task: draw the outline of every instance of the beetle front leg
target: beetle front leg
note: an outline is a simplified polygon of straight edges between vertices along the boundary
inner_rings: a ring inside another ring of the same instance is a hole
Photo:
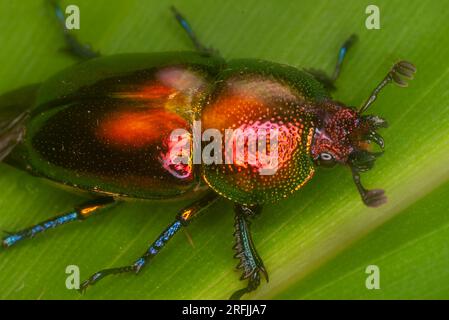
[[[109,275],[127,273],[131,272],[132,273],[138,274],[141,269],[152,259],[153,259],[175,234],[183,227],[185,227],[201,212],[219,198],[215,193],[210,193],[192,204],[181,210],[177,215],[173,223],[168,226],[150,246],[140,258],[139,258],[131,265],[115,268],[105,269],[95,273],[80,285],[80,292],[84,292],[89,286],[93,285],[105,277]]]
[[[67,48],[69,53],[78,58],[85,60],[101,56],[100,53],[93,50],[90,45],[80,43],[74,35],[67,29],[66,24],[64,12],[59,4],[58,0],[48,0],[53,7],[55,11],[55,15],[62,29],[66,44],[67,44],[68,48]]]
[[[341,68],[344,60],[350,47],[357,41],[357,36],[353,33],[342,45],[339,50],[337,62],[335,67],[334,72],[331,78],[332,82],[335,82],[338,78],[340,74]]]
[[[92,200],[91,200],[77,207],[72,211],[62,214],[17,232],[11,233],[8,232],[8,235],[2,239],[2,245],[4,248],[8,248],[25,239],[32,238],[43,232],[74,221],[81,221],[86,219],[99,211],[116,203],[113,197],[104,197]]]
[[[232,294],[230,298],[232,300],[239,300],[244,294],[255,290],[260,284],[260,273],[263,274],[268,283],[268,274],[263,264],[263,262],[257,252],[250,233],[250,219],[260,212],[261,207],[247,207],[249,206],[236,205],[235,210],[235,229],[234,236],[236,242],[234,246],[236,253],[234,257],[239,259],[240,261],[237,267],[239,269],[243,269],[243,273],[240,279],[243,280],[248,279],[248,283],[247,287],[239,290]]]
[[[352,34],[342,45],[339,50],[338,55],[337,61],[332,76],[330,76],[325,72],[321,70],[313,69],[306,69],[305,71],[309,73],[314,76],[316,80],[323,84],[324,87],[329,90],[335,90],[335,82],[338,78],[340,74],[342,66],[348,51],[351,46],[356,42],[357,38],[356,34]]]
[[[218,51],[213,48],[204,46],[198,39],[195,33],[186,18],[173,6],[171,6],[172,14],[173,12],[174,16],[180,25],[184,30],[187,34],[190,39],[197,50],[202,53],[208,55],[218,55]]]

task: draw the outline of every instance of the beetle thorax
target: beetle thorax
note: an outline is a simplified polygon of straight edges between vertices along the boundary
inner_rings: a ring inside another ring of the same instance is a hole
[[[359,127],[359,118],[358,114],[354,109],[346,107],[334,102],[328,102],[319,108],[316,115],[316,127],[312,144],[311,151],[312,158],[316,160],[324,153],[331,155],[337,162],[343,163],[347,161],[348,157],[354,149],[353,143]]]

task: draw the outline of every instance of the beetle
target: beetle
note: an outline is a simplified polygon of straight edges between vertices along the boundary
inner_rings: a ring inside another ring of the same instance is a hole
[[[133,199],[164,200],[189,196],[196,199],[192,204],[180,210],[173,221],[135,262],[127,266],[102,270],[94,274],[80,285],[81,292],[108,275],[126,273],[139,273],[181,228],[186,227],[206,208],[219,199],[227,199],[235,205],[235,255],[243,272],[241,280],[247,280],[247,285],[231,295],[231,299],[239,299],[259,286],[263,275],[268,282],[268,274],[261,258],[257,252],[250,233],[250,221],[260,213],[263,205],[282,200],[310,182],[317,167],[332,167],[337,164],[346,166],[351,170],[354,182],[364,204],[375,208],[387,202],[382,189],[366,190],[360,182],[360,173],[371,169],[377,157],[383,153],[384,141],[376,130],[387,127],[387,120],[375,115],[365,114],[388,83],[407,86],[406,79],[412,79],[416,69],[410,62],[402,61],[395,64],[359,109],[334,100],[330,96],[348,50],[356,40],[355,34],[344,42],[339,51],[334,73],[330,76],[320,70],[302,69],[267,61],[252,59],[225,60],[213,49],[205,46],[199,41],[187,20],[172,6],[173,14],[197,50],[192,52],[173,52],[103,56],[82,44],[66,29],[63,12],[56,1],[50,1],[54,8],[70,52],[84,61],[58,73],[43,83],[22,88],[4,95],[0,113],[0,160],[29,173],[90,194],[94,197],[70,211],[6,236],[2,240],[3,248],[9,248],[21,241],[53,228],[75,221],[82,221],[118,202]],[[269,175],[260,174],[260,162],[249,163],[248,157],[242,162],[193,163],[195,146],[186,149],[187,162],[173,162],[173,151],[179,140],[173,140],[173,131],[179,129],[188,133],[182,137],[191,143],[194,121],[201,121],[203,131],[215,128],[226,137],[226,129],[249,128],[253,130],[276,129],[279,136],[276,171]],[[372,151],[377,144],[380,151]]]

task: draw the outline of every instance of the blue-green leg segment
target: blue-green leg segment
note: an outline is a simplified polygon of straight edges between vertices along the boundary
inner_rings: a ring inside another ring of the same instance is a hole
[[[74,35],[67,29],[66,24],[66,18],[63,10],[59,4],[59,0],[48,0],[53,7],[55,11],[55,15],[60,25],[68,48],[67,48],[69,53],[76,57],[84,60],[99,57],[100,53],[93,51],[90,45],[80,43]]]
[[[249,207],[240,205],[236,205],[235,210],[235,233],[234,231],[235,243],[234,248],[237,253],[233,256],[241,261],[237,266],[238,269],[242,269],[243,273],[240,279],[244,280],[248,279],[247,287],[239,290],[232,294],[230,298],[232,300],[239,300],[244,294],[255,290],[260,284],[260,274],[263,274],[268,283],[268,274],[263,264],[263,262],[257,252],[250,233],[250,220],[260,212],[261,208],[256,206],[254,207]]]
[[[219,53],[214,49],[213,48],[204,46],[198,39],[192,28],[189,23],[183,15],[173,6],[171,6],[171,9],[177,21],[187,34],[190,39],[195,47],[198,51],[207,55],[214,55]]]
[[[352,34],[343,44],[339,50],[337,62],[335,67],[334,72],[331,78],[333,82],[335,82],[339,76],[343,62],[350,47],[356,42],[357,38],[356,34]]]
[[[133,264],[127,266],[107,269],[102,270],[94,274],[80,285],[80,291],[84,292],[89,286],[93,285],[108,275],[127,273],[133,273],[137,274],[144,266],[148,264],[173,237],[182,227],[186,227],[197,215],[219,198],[215,193],[210,193],[182,210],[178,213],[175,219],[157,238],[149,247],[141,257],[136,260]]]
[[[346,56],[349,49],[357,40],[357,35],[353,34],[344,42],[340,48],[338,53],[337,62],[332,76],[330,76],[325,72],[321,70],[313,69],[306,69],[306,71],[315,77],[318,81],[322,83],[325,88],[329,90],[335,90],[335,82],[338,78],[340,74],[342,66]]]
[[[2,245],[4,248],[8,248],[23,240],[35,237],[36,235],[65,224],[75,221],[81,221],[86,219],[95,213],[115,203],[114,199],[111,197],[103,197],[89,201],[77,207],[72,211],[62,214],[17,232],[11,233],[8,232],[8,235],[2,239]]]

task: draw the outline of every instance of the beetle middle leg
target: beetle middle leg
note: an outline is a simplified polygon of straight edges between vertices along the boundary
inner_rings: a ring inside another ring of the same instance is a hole
[[[337,61],[335,66],[333,74],[330,76],[325,72],[321,70],[313,69],[306,69],[306,71],[315,77],[318,81],[322,83],[325,88],[329,90],[335,90],[335,82],[338,78],[340,74],[342,66],[348,51],[351,46],[356,42],[357,38],[356,34],[352,34],[342,45],[339,50],[338,55]]]
[[[133,273],[138,274],[140,270],[160,252],[160,251],[177,232],[183,227],[188,226],[193,219],[201,212],[219,198],[215,193],[209,193],[197,201],[181,210],[177,215],[175,219],[159,236],[150,246],[141,257],[136,260],[133,264],[126,266],[101,270],[95,273],[81,284],[79,291],[84,292],[89,286],[93,285],[103,278],[109,275],[127,273]]]
[[[48,230],[73,221],[82,221],[86,219],[104,208],[109,207],[116,202],[113,197],[103,197],[88,201],[77,207],[72,211],[59,215],[35,225],[14,233],[6,232],[9,234],[1,240],[4,248],[8,248],[25,239],[33,238],[38,234]]]
[[[59,23],[64,35],[65,41],[67,45],[67,49],[70,54],[80,59],[86,60],[100,56],[100,53],[96,52],[92,49],[90,45],[80,43],[76,37],[67,29],[66,24],[64,12],[58,2],[58,0],[48,0],[53,7],[55,11],[55,15]]]
[[[243,273],[240,280],[248,279],[248,286],[237,291],[229,298],[232,300],[238,300],[246,293],[253,291],[260,285],[260,273],[263,274],[268,283],[268,274],[263,264],[263,262],[257,252],[250,233],[250,220],[259,213],[261,207],[251,207],[239,205],[236,205],[235,210],[235,229],[234,236],[236,242],[234,248],[236,251],[235,258],[239,258],[240,262],[237,267],[239,269],[243,269]]]
[[[173,12],[174,16],[180,25],[185,31],[189,37],[195,47],[198,51],[207,55],[213,55],[218,54],[218,50],[217,52],[214,48],[204,46],[198,39],[192,28],[186,18],[173,6],[171,6],[171,11]]]

